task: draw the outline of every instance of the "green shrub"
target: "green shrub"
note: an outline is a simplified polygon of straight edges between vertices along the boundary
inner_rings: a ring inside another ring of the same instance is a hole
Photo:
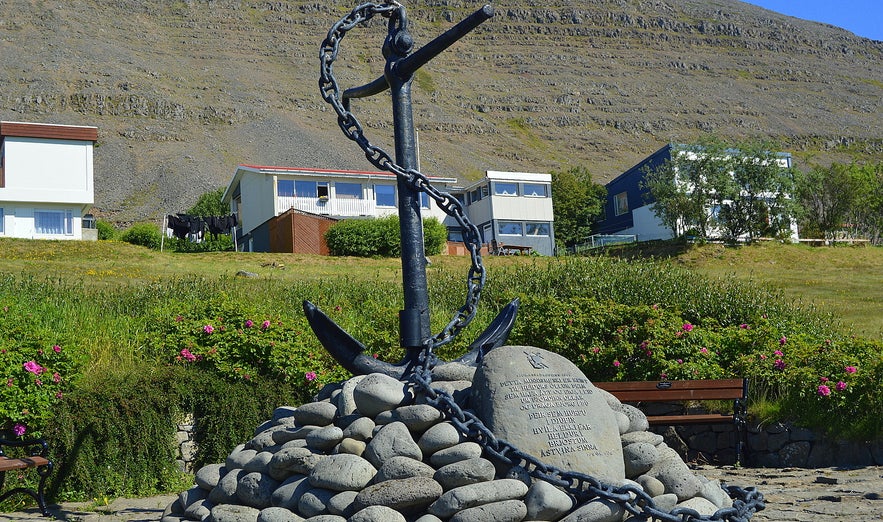
[[[183,253],[218,252],[232,251],[234,246],[232,237],[228,235],[219,235],[216,239],[208,235],[199,243],[188,240],[173,237],[164,239],[164,248],[171,251]]]
[[[156,250],[160,249],[162,238],[159,229],[153,223],[138,223],[123,232],[120,236],[120,240],[128,243],[145,247]]]
[[[374,257],[396,257],[401,255],[400,228],[398,215],[392,215],[381,218],[355,219],[343,220],[333,225],[325,234],[325,239],[332,255],[341,256]],[[423,222],[424,236],[424,247],[426,255],[436,255],[442,252],[447,236],[446,227],[435,218],[428,218]]]
[[[114,226],[110,223],[99,219],[96,223],[96,227],[98,235],[98,240],[112,240],[116,236],[117,232]]]
[[[204,368],[145,364],[140,367],[90,380],[64,398],[55,409],[56,416],[48,434],[57,466],[51,478],[50,498],[62,500],[86,500],[97,497],[138,496],[186,489],[192,482],[192,476],[180,473],[176,466],[176,423],[186,413],[193,413],[197,421],[194,435],[198,448],[194,463],[197,469],[207,463],[222,462],[235,446],[253,436],[255,427],[271,418],[273,409],[282,405],[297,405],[309,399],[284,383],[259,378],[232,381],[215,371]]]

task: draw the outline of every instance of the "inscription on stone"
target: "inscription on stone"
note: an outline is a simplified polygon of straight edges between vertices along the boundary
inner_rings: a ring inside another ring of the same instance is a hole
[[[532,347],[500,347],[488,353],[476,373],[473,385],[473,403],[479,416],[497,436],[552,465],[585,473],[611,481],[618,481],[624,478],[624,466],[618,428],[613,412],[588,379],[568,360],[554,353]]]

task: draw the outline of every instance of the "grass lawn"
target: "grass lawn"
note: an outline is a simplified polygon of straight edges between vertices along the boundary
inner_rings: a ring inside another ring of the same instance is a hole
[[[832,313],[854,328],[855,333],[878,339],[883,338],[883,248],[842,246],[832,247],[817,247],[802,245],[761,244],[749,246],[727,247],[716,244],[691,247],[671,258],[673,262],[714,278],[737,278],[770,285],[780,290],[786,295],[805,304],[812,304],[823,311]]]
[[[233,252],[194,254],[158,252],[120,242],[41,241],[0,238],[0,272],[80,282],[86,286],[103,286],[136,285],[172,279],[183,276],[233,277],[240,271],[251,272],[266,280],[288,281],[333,278],[366,279],[401,284],[400,259],[370,259],[271,253],[239,253]],[[668,257],[671,262],[714,278],[736,278],[771,285],[804,304],[811,304],[840,318],[857,333],[874,338],[883,338],[883,247],[813,247],[801,245],[764,244],[736,247],[713,244],[660,251],[646,251],[641,254]],[[465,273],[470,262],[467,257],[435,256],[428,268],[429,278],[435,269],[448,268]],[[538,262],[538,258],[503,257],[489,256],[483,259],[491,279],[495,268],[513,264]]]

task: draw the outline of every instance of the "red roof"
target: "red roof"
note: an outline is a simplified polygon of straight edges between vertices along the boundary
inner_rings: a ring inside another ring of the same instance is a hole
[[[13,122],[3,121],[0,124],[0,137],[4,138],[8,136],[13,137],[25,137],[51,139],[59,139],[89,141],[97,141],[98,137],[98,132],[97,127],[34,123]]]

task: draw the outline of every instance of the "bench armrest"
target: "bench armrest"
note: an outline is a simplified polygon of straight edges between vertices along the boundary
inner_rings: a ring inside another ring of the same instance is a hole
[[[26,448],[27,455],[32,456],[39,456],[46,457],[48,453],[48,444],[41,438],[26,439],[18,440],[10,439],[0,436],[0,456],[6,456],[5,454],[4,447],[22,448]]]

